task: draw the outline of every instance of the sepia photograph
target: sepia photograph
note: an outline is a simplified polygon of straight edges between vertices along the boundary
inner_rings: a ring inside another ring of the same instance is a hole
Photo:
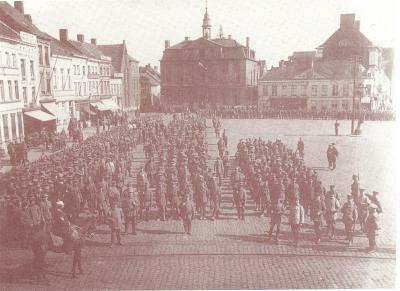
[[[250,0],[27,0],[23,1],[0,1],[0,290],[282,290],[305,289],[397,289],[396,246],[398,231],[399,124],[396,119],[397,100],[395,47],[400,32],[396,0]]]

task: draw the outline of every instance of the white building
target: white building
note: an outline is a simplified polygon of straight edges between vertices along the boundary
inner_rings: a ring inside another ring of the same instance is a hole
[[[23,32],[18,33],[13,30],[4,23],[0,21],[0,148],[4,150],[9,142],[14,141],[18,141],[24,138],[24,123],[23,108],[37,105],[38,101],[35,97],[38,84],[37,45],[36,36]]]

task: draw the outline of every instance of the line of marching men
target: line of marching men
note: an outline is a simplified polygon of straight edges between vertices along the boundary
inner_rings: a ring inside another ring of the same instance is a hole
[[[294,151],[284,145],[279,139],[274,142],[260,139],[246,139],[239,142],[237,146],[236,161],[238,166],[231,177],[234,192],[242,196],[246,196],[245,184],[256,204],[256,211],[260,211],[260,215],[270,216],[270,225],[267,236],[271,239],[275,228],[275,241],[278,242],[282,217],[288,213],[294,244],[298,245],[300,237],[301,227],[305,222],[305,217],[309,216],[314,225],[315,237],[315,242],[319,243],[323,237],[322,227],[325,223],[327,227],[326,232],[329,239],[335,239],[336,224],[340,215],[345,227],[346,239],[349,245],[352,243],[356,224],[360,224],[360,231],[367,235],[369,242],[368,251],[376,250],[376,236],[379,229],[378,215],[383,212],[376,190],[371,194],[366,194],[364,189],[360,189],[358,177],[353,174],[353,182],[345,203],[341,205],[339,195],[335,189],[335,185],[330,185],[330,190],[326,190],[316,172],[306,166],[302,158]],[[238,218],[243,217],[244,206],[238,209]]]

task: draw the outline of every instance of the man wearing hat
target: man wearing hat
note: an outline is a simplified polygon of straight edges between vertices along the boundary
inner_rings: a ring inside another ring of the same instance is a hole
[[[39,203],[39,207],[45,224],[45,230],[50,230],[52,225],[52,212],[53,212],[51,203],[48,199],[48,192],[44,192],[41,197],[41,199]],[[46,186],[45,190],[48,190],[48,186]]]
[[[125,220],[125,234],[128,234],[129,228],[129,224],[131,224],[132,228],[132,234],[136,236],[136,229],[135,231],[136,221],[136,213],[137,209],[136,209],[138,202],[134,194],[134,189],[132,183],[129,183],[127,188],[122,192],[121,201],[122,209],[124,214]]]
[[[183,199],[183,203],[180,206],[180,213],[183,221],[184,229],[185,234],[191,235],[192,229],[192,223],[194,216],[194,209],[192,200],[188,199],[187,195],[185,195]]]
[[[352,177],[353,181],[351,185],[351,194],[355,203],[358,203],[358,198],[360,191],[360,184],[358,180],[358,175],[352,174],[354,175]]]
[[[368,216],[369,209],[368,204],[369,206],[369,201],[367,197],[365,195],[365,189],[360,189],[357,206],[359,223],[360,223],[360,230],[361,232],[365,232],[365,226],[366,220]]]
[[[353,242],[353,233],[356,221],[358,216],[357,207],[354,201],[353,196],[354,195],[350,194],[348,195],[347,196],[347,201],[343,206],[341,210],[342,211],[343,215],[342,219],[345,226],[346,238],[348,241],[350,246]]]
[[[224,174],[224,169],[223,162],[220,157],[217,157],[214,163],[214,172],[218,178],[218,185],[221,186],[222,181],[222,177]]]
[[[328,168],[331,169],[332,169],[333,165],[333,153],[332,144],[330,144],[329,143],[328,148],[326,152],[328,163]]]
[[[316,243],[318,244],[320,241],[322,237],[321,229],[324,215],[326,211],[326,207],[323,198],[320,194],[317,194],[317,195],[313,201],[312,200],[310,214],[312,220],[314,224],[314,229],[316,236]]]
[[[365,229],[369,243],[369,247],[366,249],[369,251],[375,251],[377,246],[376,243],[376,238],[379,228],[378,217],[377,210],[377,206],[373,204],[371,204],[369,208],[369,212],[365,225]]]

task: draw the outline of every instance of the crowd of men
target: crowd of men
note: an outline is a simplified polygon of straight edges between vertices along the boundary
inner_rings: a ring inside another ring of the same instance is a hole
[[[61,217],[55,217],[55,214],[65,213],[65,217],[71,222],[75,222],[84,208],[88,208],[92,212],[98,214],[101,220],[106,221],[113,203],[112,193],[123,191],[125,186],[124,181],[128,175],[133,175],[133,149],[137,144],[145,141],[148,137],[162,121],[154,120],[137,119],[133,124],[119,126],[90,137],[63,150],[47,156],[43,156],[38,160],[15,167],[1,178],[0,184],[2,185],[0,199],[5,200],[7,208],[6,215],[7,241],[12,242],[18,242],[26,246],[28,242],[29,235],[45,223],[50,227]],[[59,212],[54,210],[61,208]]]
[[[336,111],[338,110],[325,110],[289,109],[262,109],[255,106],[215,106],[196,110],[196,112],[204,117],[211,118],[213,117],[235,119],[306,119],[329,120],[351,120],[353,117],[353,112],[350,110]],[[378,111],[362,110],[360,116],[363,120],[382,121],[395,120],[395,112],[391,111]],[[359,114],[357,113],[356,119],[359,119]]]
[[[13,141],[15,142],[10,142],[7,146],[7,151],[10,158],[10,162],[12,166],[16,166],[19,165],[24,164],[29,160],[27,159],[28,153],[28,149],[26,143],[23,141],[19,142]]]
[[[294,244],[298,245],[302,225],[307,217],[314,223],[315,242],[319,243],[323,236],[322,228],[325,223],[327,225],[326,234],[330,240],[335,237],[336,225],[340,215],[345,226],[347,243],[352,244],[356,224],[360,224],[360,231],[366,234],[369,240],[369,250],[375,250],[376,246],[375,238],[379,228],[378,215],[383,211],[378,198],[378,192],[375,191],[371,194],[366,194],[364,189],[360,189],[360,185],[357,176],[353,175],[353,182],[347,196],[347,201],[342,205],[339,195],[335,189],[335,185],[330,185],[329,190],[326,190],[316,172],[306,166],[298,150],[294,151],[284,145],[279,139],[273,142],[260,139],[248,139],[240,141],[237,146],[236,161],[238,166],[233,174],[231,179],[235,195],[241,199],[238,207],[238,218],[243,217],[244,206],[240,205],[246,201],[246,193],[243,189],[244,185],[248,186],[248,191],[256,203],[256,210],[262,215],[270,216],[270,223],[268,233],[269,239],[271,239],[275,228],[275,241],[279,240],[280,227],[283,216],[287,213],[292,231]],[[335,166],[330,161],[330,168]],[[304,149],[304,145],[299,147]],[[299,144],[303,143],[300,139]]]

